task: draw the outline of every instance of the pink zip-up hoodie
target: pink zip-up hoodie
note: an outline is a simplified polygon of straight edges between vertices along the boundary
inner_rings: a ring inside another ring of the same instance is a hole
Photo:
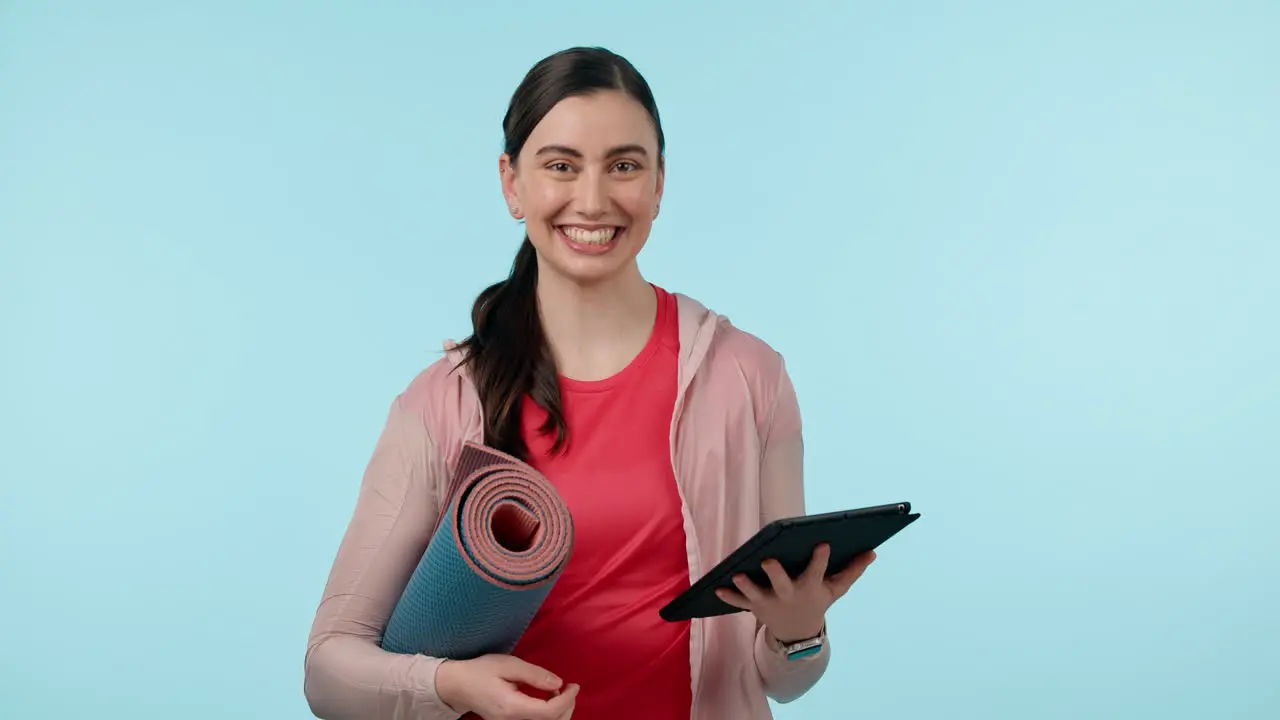
[[[461,352],[448,342],[445,357],[429,366],[395,400],[367,468],[354,513],[341,544],[316,615],[306,651],[304,692],[313,714],[325,720],[454,720],[461,715],[441,701],[435,689],[435,674],[443,658],[388,653],[379,647],[380,635],[401,592],[426,547],[454,465],[465,441],[481,442],[483,423],[479,398],[464,369],[458,370]],[[691,583],[771,520],[805,513],[801,421],[795,392],[779,353],[691,298],[677,294],[680,341],[679,387],[671,429],[671,454],[682,502]],[[788,661],[750,612],[692,621],[690,648],[693,720],[761,720],[772,717],[767,698],[788,703],[810,690],[829,664],[830,642],[819,654]]]

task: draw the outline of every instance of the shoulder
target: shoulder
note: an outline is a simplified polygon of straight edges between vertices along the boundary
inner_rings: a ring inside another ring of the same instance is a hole
[[[736,374],[754,383],[775,385],[785,373],[785,363],[783,355],[762,337],[735,324],[728,316],[710,309],[697,300],[686,295],[678,294],[682,328],[691,328],[686,332],[682,332],[682,344],[689,342],[693,347],[682,348],[682,353],[688,353],[686,360],[694,364],[697,373]]]
[[[449,356],[445,355],[428,364],[413,377],[400,395],[400,401],[405,408],[426,415],[450,395],[459,390],[461,372]]]
[[[717,313],[688,296],[678,295],[682,320],[682,356],[686,365],[686,372],[691,374],[691,388],[696,387],[703,397],[710,398],[732,410],[749,412],[763,431],[768,425],[780,400],[790,400],[792,389],[783,354],[757,334],[737,326],[727,315]]]
[[[399,395],[395,401],[399,410],[419,420],[437,447],[442,449],[459,448],[464,441],[479,431],[480,405],[478,396],[464,367],[459,364],[461,357],[451,342],[445,342],[445,354],[422,369]]]
[[[783,371],[784,359],[781,353],[759,336],[736,326],[726,317],[722,316],[711,348],[723,362],[730,362],[747,374],[764,378],[776,378]]]

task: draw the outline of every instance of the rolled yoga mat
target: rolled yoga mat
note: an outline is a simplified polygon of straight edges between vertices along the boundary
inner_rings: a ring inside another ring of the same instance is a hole
[[[491,653],[510,654],[561,574],[573,551],[574,531],[571,513],[553,486],[531,466],[494,449],[468,442],[462,450],[445,504],[427,548],[390,616],[381,644],[387,651],[463,660]]]

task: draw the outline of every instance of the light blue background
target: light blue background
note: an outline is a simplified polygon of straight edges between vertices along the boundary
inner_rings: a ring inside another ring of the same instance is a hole
[[[1280,497],[1280,6],[1270,2],[810,3],[493,3],[433,9],[428,3],[5,3],[0,6],[0,716],[8,718],[307,718],[300,676],[307,628],[389,401],[450,337],[464,336],[474,293],[506,272],[520,233],[503,211],[496,172],[502,114],[511,91],[537,58],[572,44],[603,44],[632,58],[655,88],[670,141],[668,195],[642,266],[652,280],[698,297],[786,354],[806,413],[811,510],[910,499],[923,514],[830,616],[837,650],[826,680],[779,718],[1280,718],[1280,534],[1274,512]]]

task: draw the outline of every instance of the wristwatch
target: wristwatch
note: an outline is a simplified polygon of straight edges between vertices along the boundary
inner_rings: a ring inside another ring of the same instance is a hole
[[[820,653],[824,647],[827,637],[827,632],[825,624],[818,635],[813,637],[785,643],[775,638],[775,646],[791,661],[802,659]]]

